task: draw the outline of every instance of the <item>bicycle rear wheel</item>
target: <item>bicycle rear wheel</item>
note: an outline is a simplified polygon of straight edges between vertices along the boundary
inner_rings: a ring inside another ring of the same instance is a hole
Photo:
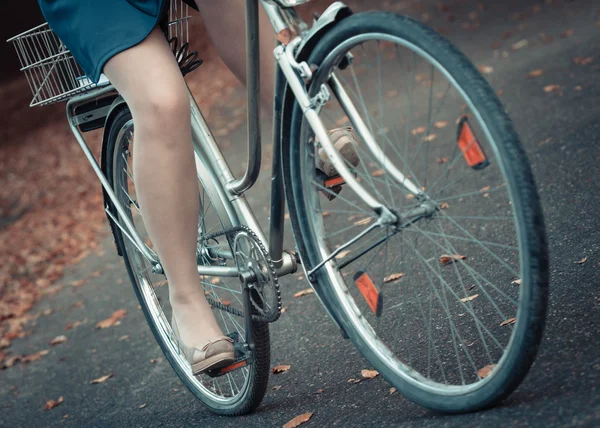
[[[494,92],[468,59],[444,38],[412,19],[382,12],[372,12],[350,16],[327,33],[310,54],[308,63],[320,66],[309,87],[313,97],[323,83],[331,85],[333,72],[389,161],[425,192],[423,196],[412,194],[390,173],[389,165],[383,165],[362,140],[356,144],[361,164],[351,168],[364,188],[394,212],[406,216],[429,200],[436,209],[401,225],[377,229],[333,258],[313,275],[322,299],[356,346],[385,379],[410,399],[428,408],[446,412],[474,411],[493,405],[513,391],[524,378],[534,359],[542,337],[547,301],[548,271],[546,240],[541,209],[533,177],[516,132]],[[319,149],[313,133],[296,104],[291,124],[289,153],[283,161],[293,228],[307,272],[376,221],[377,217],[348,186],[338,195],[315,169],[315,151]],[[337,97],[321,108],[320,117],[328,128],[351,125]]]
[[[127,236],[115,226],[115,241],[122,255],[132,284],[152,332],[168,360],[179,377],[195,396],[214,413],[226,415],[241,415],[251,412],[259,405],[266,391],[270,367],[270,345],[268,324],[256,321],[252,323],[255,345],[254,360],[252,364],[235,370],[220,377],[212,378],[205,374],[197,376],[192,375],[190,366],[180,349],[170,324],[171,316],[167,278],[161,274],[154,274],[150,263]],[[134,125],[129,108],[123,108],[113,119],[108,129],[107,157],[103,161],[107,177],[119,199],[148,248],[152,249],[152,243],[146,231],[136,199],[132,162],[135,152],[133,141]],[[225,208],[226,201],[222,198],[209,175],[199,175],[200,209],[199,213],[197,258],[200,265],[234,266],[234,261],[213,257],[216,247],[221,251],[233,253],[232,240],[225,235],[206,242],[200,237],[226,231],[237,224],[237,219],[230,216],[231,211]],[[200,277],[199,281],[208,299],[213,301],[213,312],[224,334],[237,332],[242,341],[245,337],[246,327],[243,315],[244,308],[242,294],[242,286],[238,278]],[[201,165],[204,170],[211,166]],[[111,206],[108,199],[105,204]]]

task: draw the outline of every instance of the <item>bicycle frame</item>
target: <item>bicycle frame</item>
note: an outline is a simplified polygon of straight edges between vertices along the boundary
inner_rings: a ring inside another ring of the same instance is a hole
[[[271,205],[268,241],[243,194],[256,183],[261,167],[260,83],[259,79],[258,0],[245,0],[246,25],[248,128],[248,159],[246,171],[241,178],[236,179],[228,165],[195,100],[190,92],[192,138],[197,166],[198,177],[204,177],[203,183],[221,183],[212,189],[223,200],[227,200],[234,211],[226,213],[229,217],[249,226],[259,237],[268,249],[280,277],[297,271],[297,260],[294,252],[283,250],[283,231],[285,204],[283,176],[281,161],[281,121],[283,104],[282,95],[287,84],[295,97],[326,153],[343,179],[379,216],[379,220],[367,230],[364,234],[376,227],[398,223],[398,217],[378,201],[359,184],[333,145],[317,113],[329,98],[329,92],[324,85],[314,97],[309,97],[302,79],[311,79],[312,72],[306,63],[298,63],[295,59],[295,51],[303,42],[302,35],[291,39],[290,20],[286,10],[265,0],[260,0],[280,43],[274,52],[277,65],[275,84]],[[83,119],[74,113],[77,106],[116,91],[113,85],[72,97],[67,104],[67,115],[71,129],[117,211],[118,220],[108,207],[104,207],[107,213],[121,231],[153,265],[155,273],[162,273],[162,268],[156,254],[145,245],[111,187],[78,128]],[[383,160],[383,153],[371,136],[352,103],[339,84],[335,86],[335,75],[332,85],[351,121],[359,125],[358,131],[377,159],[382,159],[382,165],[392,164]],[[238,270],[234,268],[198,265],[199,275],[233,277],[238,276]],[[396,170],[391,173],[410,191],[418,195],[422,193],[419,189]],[[335,14],[344,4],[336,1],[324,13],[320,19],[327,20],[329,14]],[[319,267],[328,261],[331,257],[322,261]]]

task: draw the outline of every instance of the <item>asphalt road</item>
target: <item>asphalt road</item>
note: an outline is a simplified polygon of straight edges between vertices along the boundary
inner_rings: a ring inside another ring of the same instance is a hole
[[[185,389],[163,357],[146,324],[127,279],[124,266],[115,253],[111,237],[106,239],[99,253],[69,270],[63,281],[65,285],[82,278],[90,279],[83,287],[68,287],[37,305],[36,311],[53,310],[49,315],[38,318],[29,335],[13,343],[11,352],[28,354],[50,348],[49,354],[27,365],[20,364],[0,372],[0,425],[10,427],[65,426],[224,426],[280,426],[300,413],[315,412],[308,426],[600,426],[600,289],[600,233],[594,207],[600,205],[599,165],[600,161],[600,108],[596,100],[600,99],[600,8],[591,1],[549,1],[537,3],[510,0],[497,5],[486,1],[487,10],[479,12],[481,27],[469,30],[462,27],[470,11],[478,9],[475,0],[450,6],[454,21],[433,2],[383,2],[387,6],[428,21],[434,28],[442,30],[477,64],[491,65],[495,71],[487,77],[503,99],[525,146],[539,186],[549,235],[551,258],[551,293],[547,327],[541,352],[526,381],[498,407],[474,414],[447,416],[427,411],[397,394],[389,395],[389,385],[380,378],[357,384],[347,383],[369,365],[337,331],[314,296],[294,300],[293,293],[308,286],[292,276],[281,280],[286,313],[272,327],[272,364],[291,364],[290,371],[271,377],[269,392],[255,414],[237,419],[213,416]],[[270,181],[266,170],[255,189],[247,195],[259,214],[268,203],[266,187]],[[226,151],[232,165],[241,165],[240,150],[233,150],[245,141],[243,126],[227,138],[235,142]],[[119,326],[97,331],[94,323],[109,316],[120,307],[129,311]],[[63,396],[65,402],[50,411],[43,411],[45,401]],[[544,77],[536,81],[525,77],[533,69],[545,69]],[[574,64],[573,57],[591,57],[596,60],[587,66]],[[102,384],[90,385],[91,380],[112,372],[114,376]],[[68,342],[52,347],[48,341],[65,333]],[[561,85],[562,93],[547,93],[542,89],[549,84]],[[526,48],[512,50],[510,45],[524,39],[531,41]],[[66,324],[87,319],[86,323],[65,332]],[[587,256],[587,264],[574,263]],[[288,247],[293,247],[288,233]]]

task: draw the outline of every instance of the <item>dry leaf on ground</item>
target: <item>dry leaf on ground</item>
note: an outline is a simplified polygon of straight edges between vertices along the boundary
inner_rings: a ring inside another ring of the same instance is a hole
[[[449,204],[444,202],[442,204],[441,202],[440,208],[443,209],[447,209],[449,208]]]
[[[118,325],[120,324],[120,320],[124,318],[127,314],[127,311],[124,309],[118,309],[108,318],[104,320],[99,322],[96,324],[96,328],[104,329],[107,328]]]
[[[497,364],[490,364],[492,365],[488,365],[478,370],[477,373],[480,378],[485,378],[495,369],[496,365]]]
[[[49,352],[49,350],[42,350],[30,355],[24,356],[20,358],[20,361],[27,363],[38,360],[43,356],[47,355]]]
[[[574,59],[573,57],[573,62],[577,65],[586,65],[591,63],[594,61],[594,57],[575,57]]]
[[[502,322],[501,322],[499,326],[501,327],[509,325],[511,325],[515,324],[516,320],[516,317],[512,317],[508,319]]]
[[[65,327],[65,331],[66,329],[67,331],[79,327],[79,326],[88,322],[88,319],[86,318],[83,320],[79,321],[79,320],[72,323],[68,323]]]
[[[53,347],[54,345],[61,344],[67,342],[68,338],[64,335],[60,335],[58,336],[57,336],[49,342]]]
[[[514,43],[511,45],[511,49],[516,51],[528,46],[528,41],[527,39],[523,39],[519,41]]]
[[[560,92],[560,85],[555,84],[551,84],[544,87],[544,91],[547,93],[556,92]]]
[[[373,220],[373,218],[371,217],[367,217],[365,218],[360,220],[354,223],[355,226],[363,226],[368,224],[372,222]]]
[[[544,70],[542,69],[537,69],[532,71],[527,74],[527,77],[530,78],[538,77],[544,74]]]
[[[434,126],[439,129],[445,128],[450,123],[447,121],[438,121],[434,123]]]
[[[391,389],[390,387],[389,394],[391,395],[397,392],[397,388],[393,387]]]
[[[72,281],[71,284],[74,287],[79,287],[87,283],[88,281],[84,279],[79,279],[81,280]]]
[[[326,391],[322,388],[320,388],[316,390],[315,394],[321,394]]]
[[[448,157],[444,157],[442,158],[438,158],[437,161],[438,164],[444,164],[449,162],[449,158]]]
[[[401,272],[397,272],[399,273],[394,273],[384,278],[384,283],[387,283],[394,282],[400,279],[405,276],[405,274]]]
[[[412,135],[417,135],[422,134],[426,132],[426,127],[419,127],[415,128],[411,131]]]
[[[372,379],[378,376],[379,374],[380,373],[376,370],[373,370],[363,369],[361,372],[362,377],[366,379]]]
[[[436,139],[437,138],[437,134],[433,133],[424,137],[423,140],[427,142],[430,142]]]
[[[62,403],[64,402],[63,396],[61,396],[57,399],[59,400],[49,400],[46,402],[44,406],[44,410],[50,410]]]
[[[577,264],[581,264],[579,265],[586,263],[588,261],[588,257],[585,257],[580,260],[575,263]]]
[[[342,251],[334,257],[339,260],[340,259],[344,258],[346,256],[350,253],[350,250],[346,250]]]
[[[373,177],[379,177],[384,175],[385,173],[383,169],[380,169],[375,171],[371,174],[372,176]]]
[[[146,407],[147,405],[147,403],[143,403],[145,404],[141,404],[139,407],[139,409],[142,409]]]
[[[511,284],[514,285],[521,285],[522,281],[521,279],[519,279],[511,281]]]
[[[491,187],[489,184],[488,186],[486,186],[480,189],[480,192],[483,193],[488,191],[492,188]]]
[[[279,374],[288,371],[291,367],[291,365],[277,365],[271,369],[271,372],[274,374]]]
[[[494,68],[490,66],[486,65],[480,65],[479,67],[478,65],[478,70],[483,74],[491,74],[494,72]]]
[[[277,385],[273,387],[272,390],[277,391],[281,389],[282,387],[281,385]]]
[[[466,302],[471,301],[475,299],[480,295],[478,294],[474,294],[474,295],[463,298],[460,299],[461,302]]]
[[[440,256],[440,263],[443,265],[447,265],[458,261],[467,259],[467,257],[463,255],[457,254],[450,255],[446,254]]]
[[[560,37],[563,38],[567,38],[573,36],[575,32],[573,29],[568,29],[566,30],[560,34]]]
[[[113,373],[110,373],[110,374],[94,379],[89,383],[94,384],[96,384],[103,383],[110,378],[113,377]]]
[[[310,294],[314,294],[314,290],[312,288],[308,288],[295,293],[294,296],[296,298],[302,297]]]
[[[309,412],[300,415],[294,418],[288,422],[284,425],[283,424],[283,428],[295,428],[306,422],[312,417],[313,413],[314,412]]]

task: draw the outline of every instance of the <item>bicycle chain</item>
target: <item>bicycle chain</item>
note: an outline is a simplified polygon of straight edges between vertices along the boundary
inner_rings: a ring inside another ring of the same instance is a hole
[[[277,299],[277,307],[275,312],[270,314],[264,314],[264,310],[260,308],[251,298],[251,302],[257,311],[262,312],[262,314],[252,314],[252,319],[255,321],[271,323],[277,320],[280,316],[282,307],[280,290],[278,280],[272,259],[259,238],[250,228],[244,225],[240,225],[225,229],[224,230],[203,236],[201,240],[204,243],[210,240],[225,236],[229,238],[235,238],[235,235],[240,232],[246,232],[253,239],[264,256],[273,279],[273,287],[276,293]],[[213,307],[239,317],[243,317],[245,313],[237,309],[222,304],[222,303],[207,297],[207,302]]]

